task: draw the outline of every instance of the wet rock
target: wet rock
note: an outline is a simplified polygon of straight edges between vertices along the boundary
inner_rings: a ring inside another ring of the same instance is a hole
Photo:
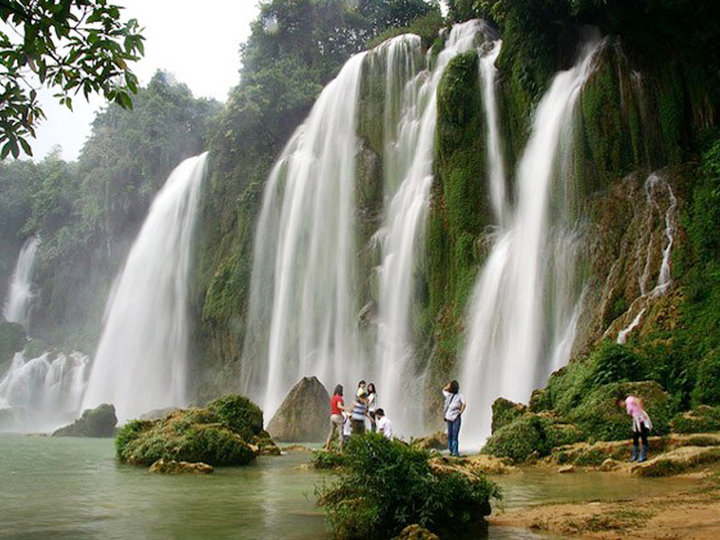
[[[558,470],[558,473],[562,474],[575,472],[576,468],[572,465],[563,465],[565,466],[561,466]]]
[[[316,377],[304,377],[291,389],[267,427],[267,431],[277,440],[283,442],[323,442],[327,436],[330,411],[330,398],[325,388]]]
[[[214,472],[214,468],[206,463],[198,462],[191,462],[170,460],[166,460],[162,458],[152,464],[149,468],[149,472],[153,473],[174,474],[183,474],[187,473],[200,474],[208,474]]]
[[[439,540],[439,537],[435,534],[417,524],[412,524],[404,528],[398,536],[392,540]]]
[[[439,431],[434,434],[412,440],[410,444],[413,448],[425,450],[442,450],[448,448],[448,441],[447,432]]]
[[[288,445],[281,448],[282,452],[288,453],[299,452],[303,452],[308,453],[312,451],[311,449],[307,447],[302,445],[295,444],[293,445]]]
[[[96,437],[113,437],[115,434],[115,427],[117,423],[117,418],[113,404],[102,404],[94,409],[88,409],[83,412],[81,417],[72,424],[61,428],[53,432],[52,436]]]
[[[620,464],[616,461],[610,458],[604,460],[598,469],[604,472],[608,472],[616,470],[619,468]]]
[[[678,448],[632,467],[631,471],[635,476],[652,477],[672,476],[707,466],[709,464],[720,463],[720,447],[713,446],[707,447],[701,447],[685,446],[687,447]]]
[[[447,473],[459,473],[471,480],[476,479],[478,476],[486,474],[498,475],[513,472],[516,468],[507,464],[504,460],[492,456],[482,455],[477,455],[465,458],[449,458],[444,456],[431,458],[428,463],[434,472]]]
[[[16,352],[22,351],[27,341],[25,330],[20,324],[3,321],[0,321],[0,365],[11,360]]]

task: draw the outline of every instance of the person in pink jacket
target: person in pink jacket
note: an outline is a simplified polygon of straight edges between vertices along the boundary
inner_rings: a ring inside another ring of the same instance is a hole
[[[653,426],[648,414],[644,409],[642,399],[636,396],[631,395],[617,401],[618,406],[626,409],[627,414],[631,416],[633,421],[633,456],[631,461],[643,462],[647,460],[648,434]],[[642,440],[642,448],[639,453],[639,440]]]

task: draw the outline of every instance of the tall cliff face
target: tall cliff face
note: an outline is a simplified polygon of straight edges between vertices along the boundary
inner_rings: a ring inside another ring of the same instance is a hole
[[[696,47],[662,47],[668,57],[657,61],[648,49],[649,40],[628,39],[622,34],[606,36],[572,110],[572,134],[562,175],[571,180],[551,190],[548,206],[551,216],[562,210],[577,249],[571,277],[580,306],[567,355],[582,359],[604,339],[629,341],[638,347],[656,347],[659,340],[672,340],[693,309],[688,290],[702,274],[698,267],[717,256],[717,242],[702,262],[691,237],[710,215],[694,209],[701,195],[697,157],[717,135],[718,94],[713,89],[718,77],[714,62],[704,62]],[[409,322],[416,372],[423,375],[426,419],[436,418],[437,389],[445,379],[460,373],[462,352],[469,337],[468,310],[473,287],[495,241],[496,217],[488,184],[488,121],[479,69],[491,43],[452,58],[438,86],[432,183],[421,258],[413,267]],[[196,312],[202,321],[197,330],[196,367],[206,394],[237,388],[247,366],[243,357],[256,218],[273,155],[247,152],[225,152],[213,158],[211,181],[205,194],[193,295]],[[381,283],[376,271],[384,257],[375,236],[387,214],[388,144],[398,124],[386,122],[393,104],[385,88],[389,76],[407,82],[403,73],[390,73],[377,54],[368,54],[364,61],[358,101],[355,206],[356,225],[357,323],[365,344],[377,340],[377,313]],[[506,20],[501,33],[503,44],[497,66],[496,90],[501,160],[505,168],[508,205],[517,203],[516,169],[529,138],[534,110],[557,70],[570,68],[589,32],[578,18],[561,19],[545,27],[533,26],[531,35],[516,21]],[[443,44],[436,43],[426,59],[431,66]],[[703,355],[716,346],[709,342],[690,350]],[[552,295],[540,311],[547,313],[556,308]],[[413,55],[418,65],[425,61],[421,50]],[[223,137],[232,137],[230,124]],[[283,132],[289,137],[291,121]]]

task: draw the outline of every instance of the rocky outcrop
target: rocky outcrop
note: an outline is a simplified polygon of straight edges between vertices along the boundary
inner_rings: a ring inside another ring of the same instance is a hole
[[[527,408],[526,406],[520,403],[516,403],[501,397],[495,400],[492,405],[492,424],[491,428],[493,433],[522,415],[526,412]]]
[[[115,428],[117,424],[117,418],[113,404],[102,404],[94,409],[88,409],[83,412],[81,417],[72,424],[61,428],[53,432],[52,436],[94,437],[113,437],[115,433]]]
[[[447,432],[439,431],[434,434],[412,440],[410,444],[413,448],[425,450],[442,450],[448,448],[448,439]]]
[[[327,391],[316,377],[303,377],[290,391],[268,425],[267,430],[275,440],[286,442],[320,442],[325,440],[328,430],[328,421],[330,413],[330,398]]]
[[[152,464],[149,468],[149,472],[153,473],[172,474],[183,474],[187,473],[200,474],[209,474],[214,472],[214,468],[206,463],[198,462],[192,462],[169,460],[161,458]]]
[[[157,420],[137,420],[129,422],[119,431],[116,441],[117,457],[123,462],[138,465],[150,465],[160,459],[172,461],[203,462],[214,466],[223,465],[245,465],[254,460],[265,448],[275,446],[262,428],[263,424],[262,411],[248,399],[239,395],[228,395],[211,402],[204,408],[193,408],[177,411],[166,418]]]

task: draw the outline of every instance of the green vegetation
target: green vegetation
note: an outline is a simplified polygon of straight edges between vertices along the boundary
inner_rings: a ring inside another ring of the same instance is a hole
[[[159,459],[207,463],[211,465],[245,465],[255,459],[262,443],[269,445],[267,434],[262,429],[262,411],[244,396],[233,395],[223,397],[211,403],[205,408],[193,408],[175,412],[165,419],[152,421],[136,420],[130,422],[121,428],[116,437],[116,452],[120,461],[136,465],[149,465]]]
[[[51,435],[55,436],[92,437],[113,437],[115,433],[115,427],[117,423],[117,419],[114,406],[109,404],[102,404],[93,409],[87,409],[83,411],[82,416],[73,423],[57,430]]]
[[[9,153],[18,158],[21,148],[26,154],[33,155],[27,137],[35,137],[35,126],[45,116],[37,98],[34,81],[28,75],[28,70],[44,85],[55,90],[60,103],[72,109],[73,95],[81,91],[86,99],[90,94],[99,93],[109,100],[125,108],[132,108],[131,93],[137,92],[137,78],[128,67],[128,63],[138,59],[144,52],[143,39],[136,19],[121,20],[121,7],[103,0],[73,0],[59,3],[53,0],[7,1],[0,6],[0,20],[5,24],[0,34],[0,75],[3,85],[0,113],[0,158],[4,159]]]
[[[173,168],[183,159],[203,151],[210,122],[220,109],[218,102],[194,98],[187,86],[177,83],[167,74],[158,72],[146,87],[138,90],[132,112],[112,104],[96,116],[91,134],[77,163],[66,163],[55,152],[38,163],[18,161],[0,164],[0,278],[6,283],[23,241],[32,234],[42,237],[34,277],[38,291],[37,303],[44,308],[33,311],[31,323],[34,333],[45,341],[62,347],[92,350],[98,337],[105,302],[114,277],[121,266],[155,195]]]
[[[675,415],[671,422],[672,430],[677,433],[698,433],[720,431],[720,407],[712,407],[705,405],[699,405],[696,409]]]
[[[345,466],[346,462],[346,455],[335,450],[327,451],[321,449],[313,452],[313,466],[315,469],[326,470],[339,468]]]
[[[337,538],[391,537],[397,534],[407,525],[416,523],[433,531],[468,531],[490,513],[489,499],[500,496],[498,488],[483,476],[467,476],[457,472],[435,472],[429,465],[427,452],[413,449],[400,442],[388,440],[378,433],[352,437],[345,447],[347,465],[340,471],[337,483],[319,488],[320,504],[325,510],[328,522]]]

